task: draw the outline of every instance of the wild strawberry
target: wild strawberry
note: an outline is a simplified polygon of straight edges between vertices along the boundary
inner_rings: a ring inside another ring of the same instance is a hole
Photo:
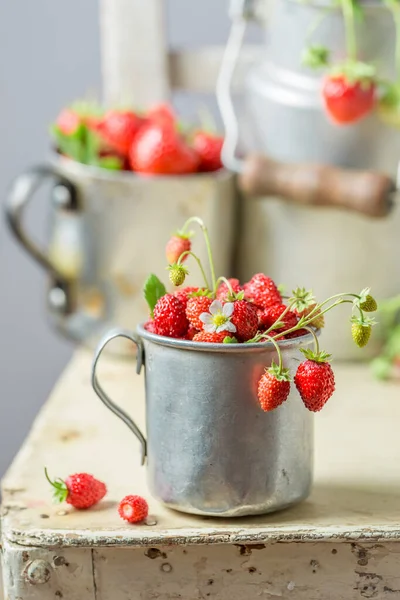
[[[129,152],[131,146],[137,134],[145,121],[133,111],[111,110],[103,117],[98,128],[99,133],[108,146],[125,157]]]
[[[281,295],[272,279],[261,273],[260,273],[253,276],[251,280],[243,286],[246,299],[253,302],[258,306],[262,308],[266,308],[274,304],[280,304],[282,301]]]
[[[172,284],[177,287],[181,286],[184,282],[186,277],[189,273],[189,272],[184,266],[180,264],[175,263],[168,266],[169,274],[169,278]]]
[[[361,309],[362,310],[366,312],[375,312],[378,308],[378,306],[376,300],[371,296],[369,292],[369,288],[366,288],[361,292],[360,297],[360,303],[359,305]]]
[[[188,329],[189,325],[185,312],[185,308],[178,298],[170,294],[166,294],[157,301],[154,309],[153,316],[156,333],[159,335],[176,338],[184,337]]]
[[[231,321],[237,329],[235,335],[239,341],[243,342],[251,339],[256,335],[258,328],[258,320],[257,307],[246,300],[238,300],[233,303],[233,311]]]
[[[312,321],[308,324],[318,329],[322,329],[325,325],[325,318],[320,309],[318,309],[314,314]],[[300,311],[299,311],[294,308],[293,311],[295,315],[299,318],[306,317],[314,310],[317,305],[315,303]]]
[[[200,131],[195,134],[193,141],[193,147],[199,156],[200,158],[200,164],[199,171],[210,172],[218,170],[223,167],[221,156],[222,147],[224,142],[224,137],[202,131]]]
[[[186,314],[187,318],[192,326],[199,330],[203,330],[204,324],[200,319],[201,314],[208,312],[212,303],[212,299],[207,296],[194,296],[196,297],[189,298],[187,303],[186,310]]]
[[[309,331],[308,331],[305,329],[299,329],[283,336],[283,339],[295,339],[302,336],[309,335]]]
[[[190,325],[184,339],[191,341],[194,339],[195,335],[199,333],[199,331]]]
[[[180,175],[193,173],[198,170],[199,158],[197,154],[193,149],[189,147],[176,129],[170,123],[162,122],[150,122],[141,129],[137,135],[132,145],[130,152],[130,160],[132,169],[140,173],[156,175]]]
[[[351,330],[353,339],[357,346],[361,348],[367,345],[371,336],[372,330],[372,326],[376,323],[371,319],[363,317],[353,317],[351,320],[352,325]]]
[[[288,308],[282,304],[275,304],[261,311],[258,311],[259,325],[261,329],[268,329],[273,326],[276,331],[286,331],[296,326],[298,321],[297,317],[290,309],[283,317],[282,315]],[[282,326],[274,325],[278,322],[282,322]]]
[[[331,366],[328,361],[331,357],[323,352],[316,354],[310,350],[302,350],[307,360],[301,363],[298,368],[294,379],[295,384],[304,403],[307,409],[313,412],[320,411],[332,395],[335,389],[335,381],[333,372]]]
[[[85,473],[81,473],[68,476],[65,481],[58,479],[51,481],[46,468],[45,473],[47,479],[54,489],[54,500],[58,502],[65,502],[78,509],[87,509],[95,505],[103,499],[107,492],[106,484],[96,479],[92,475]]]
[[[279,366],[272,362],[272,365],[261,377],[258,384],[258,398],[263,411],[268,412],[275,409],[288,399],[290,391],[290,375],[288,369],[283,369],[280,371]]]
[[[167,123],[171,125],[176,125],[177,119],[173,108],[170,104],[166,103],[162,103],[151,106],[147,113],[146,118],[151,121],[156,122]]]
[[[138,523],[143,521],[148,515],[149,508],[147,501],[143,498],[139,496],[135,495],[128,495],[121,500],[118,507],[118,512],[121,518],[125,520],[130,523]]]
[[[323,87],[323,96],[327,112],[335,123],[340,124],[346,124],[353,123],[361,119],[371,112],[374,107],[376,98],[376,87],[374,83],[371,79],[364,79],[353,81],[349,80],[344,73],[337,75],[326,77]]]
[[[267,335],[269,336],[267,337],[260,337],[262,338],[258,340],[258,343],[266,343],[270,341],[269,337],[270,338],[274,338],[276,342],[277,341],[280,341],[286,339],[284,335],[280,335],[277,331],[273,330],[271,330]]]
[[[228,332],[224,331],[218,333],[216,332],[212,332],[200,331],[193,337],[193,341],[197,342],[218,343],[223,343],[226,337]]]
[[[228,287],[226,283],[221,283],[218,288],[216,296],[217,299],[222,302],[228,301],[230,292]],[[243,288],[240,284],[239,280],[235,278],[230,278],[228,280],[234,293],[237,294],[243,290]]]
[[[145,323],[144,327],[148,332],[156,334],[156,329],[154,321],[151,319]]]
[[[166,246],[165,252],[166,254],[166,258],[169,264],[177,263],[181,255],[185,252],[189,252],[191,249],[191,241],[189,236],[178,233],[170,238]],[[183,257],[182,262],[183,262],[187,259],[188,255]]]
[[[77,113],[77,112],[70,108],[64,108],[60,113],[56,120],[56,124],[62,134],[69,136],[75,133],[82,123],[82,119]]]
[[[186,311],[186,309],[187,303],[190,295],[195,293],[199,291],[199,287],[193,287],[189,286],[175,291],[174,296],[179,299],[184,306]]]

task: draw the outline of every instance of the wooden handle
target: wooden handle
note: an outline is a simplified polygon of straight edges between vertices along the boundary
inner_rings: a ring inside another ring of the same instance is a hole
[[[244,168],[239,180],[240,188],[247,194],[257,196],[267,195],[280,197],[298,204],[317,206],[327,206],[348,209],[372,217],[384,217],[388,215],[393,205],[392,195],[396,188],[392,179],[388,176],[377,172],[367,171],[352,171],[329,166],[309,164],[283,164],[259,155],[250,155],[245,161]]]

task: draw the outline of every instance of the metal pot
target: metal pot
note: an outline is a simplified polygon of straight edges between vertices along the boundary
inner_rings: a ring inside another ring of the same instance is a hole
[[[285,403],[273,412],[265,413],[260,408],[257,397],[257,383],[265,369],[276,357],[276,349],[269,343],[224,345],[193,342],[162,337],[149,333],[140,325],[137,336],[121,329],[106,334],[96,351],[92,371],[92,386],[104,404],[127,424],[141,443],[143,461],[147,457],[148,483],[153,496],[170,508],[194,514],[227,517],[267,513],[297,503],[308,496],[312,482],[313,452],[313,415],[306,410],[297,392],[293,390]],[[113,339],[121,336],[131,340],[138,348],[137,373],[145,366],[147,440],[130,417],[109,398],[101,387],[96,374],[97,363],[104,347]],[[297,368],[300,348],[311,346],[312,335],[279,343],[285,366],[293,371]]]
[[[226,171],[182,177],[165,177],[145,178],[126,172],[111,172],[83,165],[57,156],[50,164],[31,169],[17,178],[11,188],[6,207],[8,221],[18,240],[38,263],[48,271],[51,280],[48,298],[51,318],[60,332],[76,341],[92,344],[112,325],[134,328],[148,313],[142,295],[142,286],[149,273],[154,272],[167,279],[164,249],[169,236],[189,217],[195,214],[204,219],[208,226],[211,242],[215,250],[216,267],[219,273],[230,274],[236,205],[233,175]],[[49,178],[55,181],[50,209],[50,233],[48,250],[40,250],[25,232],[22,222],[24,208],[42,182]],[[206,265],[206,252],[199,240],[198,253]],[[200,274],[194,272],[187,282],[199,281]],[[118,351],[126,352],[124,346]]]
[[[400,225],[400,211],[394,195],[396,174],[400,153],[400,134],[380,122],[375,114],[351,126],[340,127],[331,123],[325,114],[321,94],[321,75],[301,66],[301,55],[312,27],[320,19],[311,39],[313,43],[329,47],[334,58],[341,60],[345,54],[344,25],[339,8],[327,10],[327,3],[280,0],[269,13],[267,44],[259,62],[249,69],[245,83],[246,109],[241,124],[246,133],[245,161],[235,156],[240,134],[230,93],[230,86],[248,20],[255,17],[254,3],[248,0],[236,0],[232,5],[233,28],[223,63],[218,86],[219,104],[224,117],[227,134],[223,155],[226,166],[240,173],[240,188],[248,196],[242,204],[237,273],[244,279],[261,270],[291,288],[301,285],[312,287],[318,298],[323,299],[339,291],[359,290],[370,285],[376,297],[384,299],[399,293],[400,267],[397,258],[397,242]],[[395,34],[391,14],[383,3],[363,2],[364,19],[359,21],[357,34],[362,58],[379,64],[383,73],[389,77],[394,72]],[[359,358],[360,354],[352,342],[348,326],[338,313],[328,319],[325,340],[329,349],[345,360]],[[363,356],[367,357],[378,352],[380,343],[373,341]]]

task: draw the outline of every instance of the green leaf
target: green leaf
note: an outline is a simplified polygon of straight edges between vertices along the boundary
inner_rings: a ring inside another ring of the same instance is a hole
[[[104,168],[110,170],[122,170],[122,165],[123,167],[122,161],[121,159],[115,156],[106,156],[108,157],[103,157],[99,158],[97,162],[99,167]]]
[[[325,67],[329,65],[330,59],[330,54],[329,49],[325,47],[320,45],[315,45],[307,48],[303,51],[302,56],[302,64],[311,68],[316,69]]]
[[[159,299],[166,294],[166,289],[163,283],[159,279],[155,274],[151,274],[146,281],[144,285],[143,291],[145,299],[150,309],[151,315],[152,315],[155,307]]]

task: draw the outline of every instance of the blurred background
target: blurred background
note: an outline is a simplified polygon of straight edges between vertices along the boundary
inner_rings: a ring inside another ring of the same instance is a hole
[[[50,146],[48,128],[62,107],[89,92],[101,93],[101,75],[98,2],[94,0],[73,0],[57,2],[50,0],[0,2],[0,133],[0,193],[3,201],[10,181],[28,166],[39,163],[48,156]],[[47,278],[10,236],[2,217],[0,223],[0,270],[3,292],[0,296],[1,344],[0,378],[2,389],[0,404],[0,475],[4,472],[25,436],[32,421],[73,352],[73,345],[55,334],[46,321],[45,298]],[[227,3],[223,1],[204,0],[200,3],[183,0],[169,0],[166,4],[170,45],[175,47],[225,43],[229,30]],[[27,213],[30,230],[45,233],[48,196],[45,189]],[[192,115],[196,107],[192,99],[181,93],[174,99],[182,114]],[[216,104],[209,99],[210,107]]]

